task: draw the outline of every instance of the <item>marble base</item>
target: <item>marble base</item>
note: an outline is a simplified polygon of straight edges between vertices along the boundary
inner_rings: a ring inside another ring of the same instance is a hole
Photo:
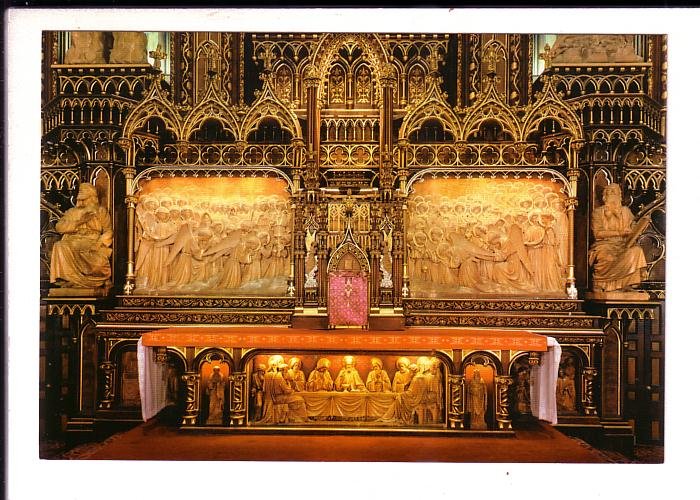
[[[643,301],[650,300],[650,296],[647,292],[639,291],[609,291],[605,292],[601,291],[596,291],[592,292],[587,292],[584,297],[589,300],[628,301]]]

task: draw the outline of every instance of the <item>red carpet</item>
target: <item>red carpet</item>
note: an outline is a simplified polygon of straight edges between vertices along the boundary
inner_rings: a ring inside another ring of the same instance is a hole
[[[63,458],[101,460],[142,460],[287,461],[370,462],[463,462],[486,463],[610,463],[611,459],[579,440],[570,438],[544,423],[529,423],[526,429],[516,430],[515,437],[456,436],[316,435],[282,434],[246,434],[199,432],[184,432],[153,420],[126,432],[110,437],[103,443],[82,447],[66,454]]]

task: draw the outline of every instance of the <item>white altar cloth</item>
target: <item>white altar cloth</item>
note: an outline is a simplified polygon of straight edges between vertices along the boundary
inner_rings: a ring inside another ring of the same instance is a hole
[[[557,424],[556,388],[559,364],[561,356],[561,348],[556,339],[547,336],[547,351],[542,354],[539,365],[532,366],[530,376],[531,410],[534,417],[552,424]]]
[[[167,381],[165,375],[165,365],[162,363],[156,363],[154,357],[154,347],[144,347],[140,338],[137,345],[138,372],[139,374],[139,389],[141,401],[142,420],[146,421],[152,418],[167,406]]]

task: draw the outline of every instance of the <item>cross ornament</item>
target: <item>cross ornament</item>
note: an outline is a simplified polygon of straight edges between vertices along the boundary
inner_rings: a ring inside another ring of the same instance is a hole
[[[161,44],[158,44],[155,50],[149,52],[149,57],[155,60],[153,64],[154,68],[160,70],[161,68],[161,61],[166,59],[167,55],[162,49]]]
[[[543,47],[543,52],[538,54],[538,59],[544,61],[545,69],[547,69],[551,66],[552,62],[552,56],[550,52],[551,50],[549,44],[545,44],[544,49]]]

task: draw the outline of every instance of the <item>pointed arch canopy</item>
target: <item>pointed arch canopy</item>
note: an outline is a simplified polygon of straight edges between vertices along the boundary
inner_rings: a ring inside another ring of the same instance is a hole
[[[537,94],[537,100],[531,110],[527,113],[523,119],[522,133],[520,137],[521,141],[526,141],[531,134],[537,131],[540,124],[543,120],[552,119],[556,121],[561,125],[563,130],[571,134],[573,140],[582,140],[584,136],[582,125],[578,117],[574,111],[567,103],[562,100],[561,96],[556,90],[556,84],[559,77],[549,76],[543,76],[544,86],[543,90]]]
[[[445,130],[450,132],[456,140],[462,136],[461,129],[460,120],[446,101],[444,93],[440,90],[438,78],[431,76],[429,78],[428,88],[422,101],[406,115],[399,131],[399,139],[407,139],[411,133],[418,130],[426,121],[436,119],[441,122]]]
[[[372,82],[379,82],[382,69],[391,62],[385,48],[376,34],[340,33],[330,33],[322,36],[318,43],[317,48],[311,58],[310,68],[315,68],[322,79],[327,79],[331,67],[335,61],[335,57],[344,45],[358,46],[367,60],[372,76]],[[323,102],[325,98],[325,90],[322,84],[319,89],[319,102]]]
[[[183,126],[182,120],[173,103],[168,97],[168,93],[161,88],[161,83],[160,79],[162,75],[157,75],[152,81],[148,94],[128,115],[124,123],[122,136],[130,140],[136,130],[144,125],[150,118],[157,117],[162,119],[167,129],[173,132],[176,140],[183,140],[182,130]]]
[[[298,138],[302,137],[302,128],[297,116],[292,110],[277,98],[273,90],[270,75],[266,75],[263,88],[256,100],[243,118],[238,136],[241,140],[245,140],[251,132],[257,128],[264,119],[268,118],[272,118],[279,122],[282,128],[290,132],[293,138]]]

